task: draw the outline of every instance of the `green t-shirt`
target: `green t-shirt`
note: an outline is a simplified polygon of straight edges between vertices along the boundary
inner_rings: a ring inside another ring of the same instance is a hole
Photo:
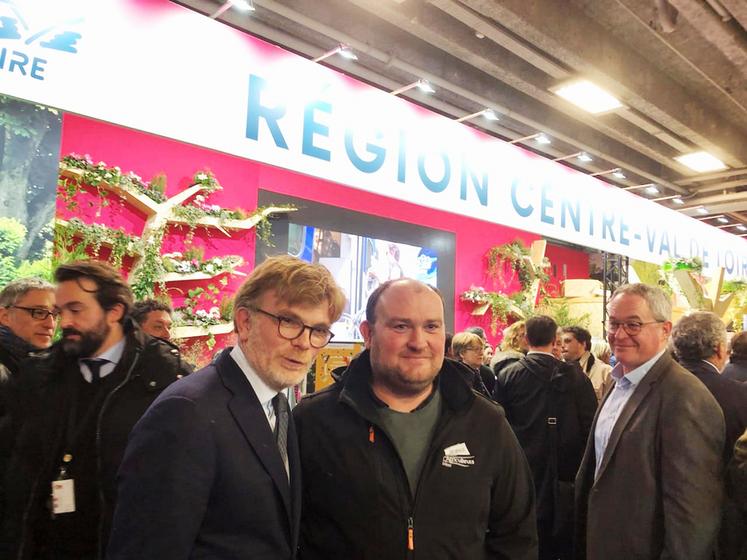
[[[408,479],[412,495],[415,495],[419,478],[440,412],[441,404],[440,392],[436,386],[432,395],[425,404],[408,413],[395,411],[385,406],[378,409],[379,416],[382,426],[391,437],[394,445],[402,460]]]

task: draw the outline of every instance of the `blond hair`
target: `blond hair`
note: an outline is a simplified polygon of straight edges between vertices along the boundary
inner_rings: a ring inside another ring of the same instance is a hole
[[[333,323],[339,319],[346,302],[345,295],[336,283],[330,272],[322,265],[309,263],[288,255],[282,255],[269,258],[253,270],[249,277],[238,290],[234,299],[234,325],[236,329],[236,311],[241,308],[251,309],[266,292],[273,291],[279,300],[288,305],[311,305],[328,304],[330,321]]]
[[[451,344],[452,354],[456,359],[461,360],[461,353],[471,348],[480,349],[481,352],[484,347],[484,340],[478,335],[471,332],[460,332],[453,336]]]
[[[500,344],[500,349],[503,351],[515,350],[516,351],[522,352],[524,338],[526,334],[526,322],[522,320],[514,322],[503,330],[503,338]]]

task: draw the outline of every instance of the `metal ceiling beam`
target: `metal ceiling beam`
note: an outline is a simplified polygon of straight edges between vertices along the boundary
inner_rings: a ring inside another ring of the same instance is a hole
[[[551,52],[562,62],[597,81],[600,85],[621,96],[624,102],[680,136],[705,149],[712,151],[731,166],[742,166],[747,160],[747,134],[732,122],[728,121],[712,110],[694,102],[678,83],[615,37],[580,10],[573,9],[568,3],[554,0],[503,0],[499,3],[491,0],[462,0],[463,4],[507,27],[546,52]]]

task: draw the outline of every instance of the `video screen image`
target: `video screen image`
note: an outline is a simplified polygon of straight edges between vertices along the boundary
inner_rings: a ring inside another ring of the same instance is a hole
[[[330,271],[347,296],[348,304],[341,318],[332,328],[336,341],[362,341],[359,325],[365,318],[365,307],[369,295],[379,284],[388,280],[406,277],[417,279],[437,288],[438,254],[430,248],[334,231],[303,225],[289,224],[288,253],[309,262],[322,264]]]

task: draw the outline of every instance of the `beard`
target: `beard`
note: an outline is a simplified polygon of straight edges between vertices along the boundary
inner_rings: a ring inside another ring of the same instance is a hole
[[[85,331],[81,331],[71,328],[65,328],[62,332],[62,351],[66,356],[76,358],[85,358],[93,356],[110,333],[111,328],[103,318],[92,330]],[[80,336],[80,340],[73,340],[66,338],[70,335],[76,335]]]

